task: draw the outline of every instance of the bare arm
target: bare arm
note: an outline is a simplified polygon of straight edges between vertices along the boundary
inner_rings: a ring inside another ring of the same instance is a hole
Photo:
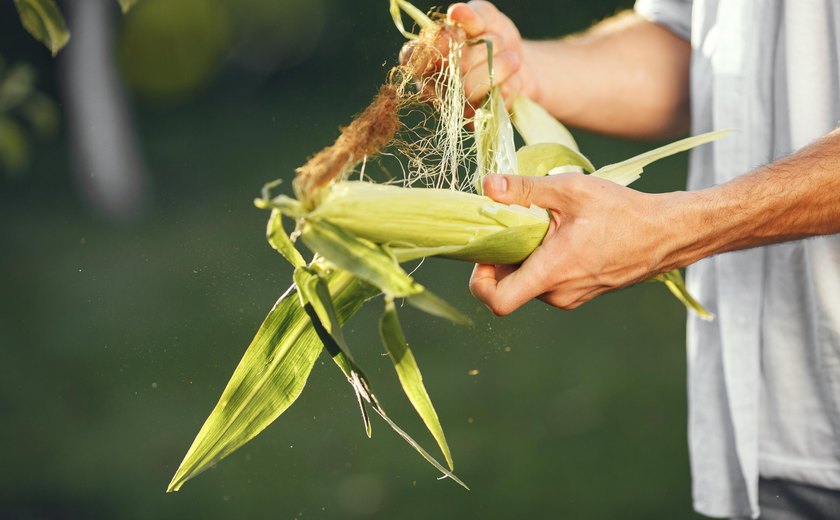
[[[564,174],[543,178],[493,175],[485,180],[485,192],[499,202],[524,205],[535,204],[549,209],[553,220],[542,245],[520,266],[477,265],[470,284],[473,294],[498,315],[508,314],[534,297],[558,307],[574,308],[600,294],[635,283],[714,254],[806,237],[840,232],[840,130],[835,130],[797,153],[751,172],[728,183],[699,191],[658,194],[646,194],[599,179],[576,174]]]
[[[452,4],[448,17],[461,24],[469,38],[491,38],[494,42],[494,74],[508,99],[519,92],[537,101],[564,123],[596,132],[631,138],[667,138],[687,133],[689,129],[689,76],[690,44],[663,27],[642,19],[631,12],[625,12],[600,23],[584,33],[556,40],[540,41],[523,40],[513,22],[487,1]],[[472,102],[480,100],[488,91],[486,53],[481,47],[471,47],[464,52],[465,91]]]
[[[675,193],[672,198],[674,216],[683,220],[684,231],[693,230],[681,240],[674,239],[675,249],[666,261],[676,267],[687,265],[701,258],[718,253],[818,235],[840,233],[840,128],[835,130],[797,152],[722,185],[695,192]]]

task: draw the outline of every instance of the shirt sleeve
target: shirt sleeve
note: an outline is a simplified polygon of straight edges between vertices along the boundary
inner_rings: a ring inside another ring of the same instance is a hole
[[[685,40],[690,40],[691,30],[691,22],[692,0],[637,0],[634,7],[636,13],[640,16],[645,19],[663,26]]]

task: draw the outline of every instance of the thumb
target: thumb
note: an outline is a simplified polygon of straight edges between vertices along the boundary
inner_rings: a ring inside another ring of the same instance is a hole
[[[538,182],[540,178],[526,176],[512,175],[503,175],[493,174],[486,177],[483,182],[484,193],[495,201],[510,205],[514,204],[527,207],[537,203],[534,197],[538,197],[539,189]]]

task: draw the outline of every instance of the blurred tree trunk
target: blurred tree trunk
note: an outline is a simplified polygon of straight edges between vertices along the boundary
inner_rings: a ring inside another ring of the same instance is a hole
[[[149,181],[138,146],[137,138],[115,68],[114,57],[114,19],[118,5],[111,0],[73,0],[62,4],[72,36],[70,42],[60,56],[60,81],[74,163],[74,171],[79,188],[89,205],[109,217],[120,219],[130,218],[142,213],[147,204],[149,191]]]

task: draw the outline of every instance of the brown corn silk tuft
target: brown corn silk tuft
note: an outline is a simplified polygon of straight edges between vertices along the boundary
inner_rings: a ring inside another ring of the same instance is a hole
[[[346,127],[342,129],[340,135],[333,145],[326,147],[315,155],[304,165],[298,168],[294,186],[298,198],[308,205],[312,204],[319,190],[334,180],[342,178],[347,171],[367,156],[375,155],[392,140],[399,126],[398,109],[400,99],[396,86],[385,84],[370,105]]]
[[[440,63],[452,57],[445,55],[441,47],[449,47],[455,41],[452,34],[444,30],[441,19],[437,25],[422,30],[419,38],[412,42],[412,51],[403,64],[391,69],[388,82],[382,86],[372,102],[347,126],[342,128],[335,142],[314,155],[302,166],[297,169],[293,188],[297,197],[309,210],[318,205],[320,191],[333,182],[346,179],[360,161],[388,151],[401,155],[412,174],[429,178],[438,178],[436,161],[443,164],[441,143],[435,141],[437,128],[429,122],[440,109],[443,74],[440,70]],[[430,113],[414,126],[401,120],[408,112]],[[407,177],[396,182],[410,184],[417,179]],[[455,126],[460,133],[463,124]]]

